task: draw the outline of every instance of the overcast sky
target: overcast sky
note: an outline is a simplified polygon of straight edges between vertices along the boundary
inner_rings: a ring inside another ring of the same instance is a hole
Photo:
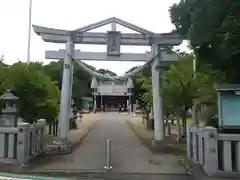
[[[179,2],[179,0],[120,0],[116,1],[112,0],[33,0],[32,24],[54,28],[70,30],[76,29],[89,24],[114,16],[154,32],[159,33],[170,32],[174,27],[170,21],[168,9],[174,3]],[[0,56],[5,55],[5,63],[11,64],[19,60],[26,62],[27,56],[27,45],[28,23],[28,8],[29,0],[0,0],[0,21],[1,25],[0,32]],[[47,63],[51,60],[45,60],[44,56],[45,50],[56,50],[65,48],[63,44],[46,43],[32,31],[31,46],[31,61],[43,61]],[[132,67],[142,63],[124,62],[105,62],[87,61],[87,63],[94,66],[98,69],[103,68],[111,70],[118,74],[122,74]],[[84,51],[92,51],[101,52],[106,51],[106,46],[86,45],[77,45],[76,48],[80,48]],[[122,47],[121,52],[144,52],[151,49],[148,47]],[[94,32],[105,32],[109,30],[110,26],[105,27],[94,30]],[[130,30],[117,26],[118,30],[125,32],[133,32]],[[184,51],[186,48],[186,43],[180,47]]]

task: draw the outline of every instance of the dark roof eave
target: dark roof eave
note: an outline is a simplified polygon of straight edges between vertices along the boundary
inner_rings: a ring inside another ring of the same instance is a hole
[[[218,91],[240,91],[240,84],[217,84],[219,85],[215,85],[215,89]]]

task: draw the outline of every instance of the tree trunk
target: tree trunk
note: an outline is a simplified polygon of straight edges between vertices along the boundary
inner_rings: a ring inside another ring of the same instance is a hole
[[[51,121],[48,125],[49,129],[48,134],[51,135],[52,135],[52,123]]]
[[[52,123],[53,131],[53,135],[56,135],[56,125],[54,120]]]
[[[55,120],[56,124],[56,127],[55,125],[56,131],[55,130],[56,134],[55,134],[57,137],[58,133],[58,123],[60,122],[56,121]]]

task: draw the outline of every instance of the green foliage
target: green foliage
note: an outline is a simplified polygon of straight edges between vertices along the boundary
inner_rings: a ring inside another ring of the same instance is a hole
[[[126,74],[131,72],[139,67],[140,66],[135,66],[133,67],[124,73]]]
[[[202,62],[197,65],[197,71],[194,75],[193,66],[193,61],[194,57],[192,54],[180,53],[180,60],[165,67],[158,67],[158,70],[161,71],[162,82],[163,98],[164,113],[166,116],[170,114],[178,114],[183,117],[186,116],[186,111],[192,108],[193,102],[196,99],[206,99],[208,97],[207,101],[216,102],[216,92],[214,88],[214,85],[224,80],[222,72],[212,69],[210,65]],[[137,87],[137,93],[141,99],[143,107],[148,110],[152,107],[152,90],[151,73],[148,67],[141,72],[137,74],[134,78],[136,79],[135,83],[135,87]],[[213,115],[214,106],[211,111]]]
[[[7,89],[12,89],[13,94],[19,97],[19,114],[24,120],[28,122],[32,122],[39,118],[44,118],[50,121],[55,120],[57,117],[59,112],[60,94],[62,79],[63,62],[62,60],[45,65],[41,62],[33,62],[28,65],[27,63],[17,62],[11,66],[7,66],[4,62],[4,55],[0,60],[0,95]],[[73,82],[73,89],[72,96],[75,102],[76,108],[80,109],[82,105],[82,97],[91,96],[90,81],[91,83],[92,76],[76,63],[74,63]],[[99,72],[108,73],[112,75],[117,75],[109,70],[100,69]],[[89,68],[95,71],[98,71],[94,67],[84,64]]]
[[[193,100],[205,96],[209,96],[214,97],[215,93],[214,84],[222,80],[219,75],[219,72],[213,70],[205,64],[205,70],[198,70],[194,76],[193,69],[193,56],[188,54],[180,54],[180,61],[175,63],[171,64],[168,70],[163,73],[164,80],[163,83],[163,91],[166,103],[165,104],[170,111],[183,108],[187,110],[193,106]]]
[[[152,93],[152,85],[150,69],[151,68],[147,67],[142,70],[142,71],[138,73],[133,77],[134,89],[135,96],[140,100],[140,105],[142,108],[148,110],[149,112],[152,106],[152,100],[153,102]],[[135,68],[135,67],[131,69],[134,70]]]
[[[77,64],[79,63],[74,62],[73,82],[73,85],[72,96],[74,100],[77,109],[81,109],[82,105],[82,97],[87,97],[92,96],[92,92],[90,87],[90,83],[92,79],[92,77],[88,72],[84,70],[85,69]],[[50,76],[52,80],[56,83],[59,89],[61,89],[62,79],[63,60],[62,60],[55,62],[51,62],[50,64],[46,65],[43,67],[43,71]],[[92,70],[103,74],[107,73],[113,76],[117,76],[116,75],[115,73],[108,70],[102,69],[96,70],[96,68],[85,63],[83,64]]]
[[[8,78],[6,71],[7,71],[5,67],[4,66],[0,64],[0,93],[1,95],[4,90],[5,90],[7,85],[6,82]]]
[[[59,110],[59,95],[60,97],[59,91],[56,85],[52,81],[49,76],[40,70],[38,70],[42,68],[41,64],[34,63],[28,66],[26,63],[22,63],[18,62],[8,67],[2,67],[0,72],[5,74],[0,78],[1,94],[4,90],[9,88],[12,89],[13,94],[19,97],[18,107],[19,109],[19,116],[23,118],[26,121],[31,123],[39,118],[44,118],[50,121],[56,118],[58,114]]]
[[[104,75],[117,76],[117,74],[107,69],[108,70],[104,69],[100,69],[96,72],[100,73]]]
[[[198,61],[205,61],[210,64],[212,64],[214,69],[219,69],[224,72],[229,83],[240,83],[240,75],[238,72],[240,65],[239,56],[240,58],[240,41],[239,43],[240,35],[240,16],[239,12],[240,6],[240,1],[234,0],[223,1],[215,0],[181,0],[178,4],[174,4],[170,9],[171,19],[176,28],[176,31],[183,35],[187,35],[189,37],[191,45],[194,50],[197,57]]]

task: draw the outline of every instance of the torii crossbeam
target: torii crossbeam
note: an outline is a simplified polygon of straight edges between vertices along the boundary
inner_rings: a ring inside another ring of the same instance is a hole
[[[146,62],[151,60],[153,56],[152,53],[122,53],[118,56],[108,56],[108,54],[103,52],[82,52],[79,50],[75,50],[73,56],[71,57],[75,60],[81,60],[100,61],[122,61],[141,62]],[[61,50],[55,51],[46,51],[45,54],[45,58],[48,59],[64,59],[66,50],[59,49]],[[161,61],[164,62],[174,61],[178,60],[178,57],[176,53],[169,53],[163,52],[161,55]]]

